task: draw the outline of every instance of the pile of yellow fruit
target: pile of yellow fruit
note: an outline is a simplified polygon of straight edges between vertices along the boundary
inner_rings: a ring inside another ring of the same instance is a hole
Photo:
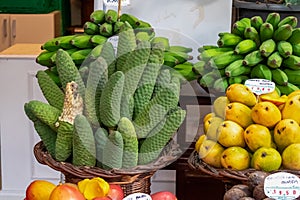
[[[195,148],[201,160],[210,165],[217,168],[225,168],[233,170],[244,170],[250,168],[270,172],[276,170],[283,169],[300,170],[300,94],[300,90],[296,90],[288,95],[279,95],[276,90],[267,94],[257,95],[252,92],[246,85],[240,84],[232,84],[226,90],[224,96],[220,96],[215,99],[212,106],[213,110],[204,117],[203,122],[203,130],[196,142]]]

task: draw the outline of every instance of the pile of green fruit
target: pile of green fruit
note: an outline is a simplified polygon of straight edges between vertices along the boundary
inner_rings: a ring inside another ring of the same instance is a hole
[[[198,48],[199,55],[198,56],[199,61],[194,64],[194,71],[200,75],[199,84],[205,88],[220,92],[224,92],[227,87],[234,83],[244,83],[247,79],[256,78],[268,79],[274,82],[281,93],[287,95],[293,91],[298,90],[300,86],[300,28],[297,27],[298,23],[297,17],[293,16],[289,16],[282,18],[278,12],[273,12],[268,14],[265,20],[260,16],[254,16],[250,18],[245,17],[233,23],[232,27],[230,32],[222,32],[218,34],[219,38],[216,45],[205,45]]]
[[[192,80],[196,79],[196,75],[192,70],[192,63],[187,61],[194,59],[189,53],[193,50],[190,48],[178,45],[171,46],[168,38],[164,37],[155,37],[155,32],[153,27],[147,22],[138,18],[133,15],[128,13],[123,13],[119,17],[117,11],[110,9],[106,11],[102,10],[95,10],[90,15],[90,20],[85,22],[83,26],[84,33],[80,34],[68,35],[60,36],[46,41],[41,47],[43,51],[37,56],[36,61],[39,64],[48,68],[44,71],[53,78],[52,79],[60,86],[61,86],[56,67],[56,55],[58,49],[62,49],[69,53],[73,61],[78,68],[82,65],[88,56],[91,59],[96,59],[100,53],[104,43],[110,38],[118,35],[122,26],[126,22],[130,24],[134,31],[137,41],[149,40],[159,41],[164,43],[164,55],[165,65],[173,68],[174,66],[178,65],[175,69],[181,73],[188,80]]]
[[[94,166],[106,169],[130,169],[140,165],[146,165],[158,159],[165,147],[173,137],[185,118],[186,111],[178,107],[181,83],[180,78],[172,73],[172,69],[163,65],[165,46],[161,40],[139,40],[134,29],[126,20],[119,30],[117,48],[109,41],[103,43],[98,56],[94,59],[86,58],[85,63],[79,69],[67,50],[61,49],[56,50],[55,65],[62,87],[58,86],[50,76],[43,70],[38,71],[36,75],[39,85],[47,102],[32,100],[24,104],[25,113],[34,124],[35,129],[39,135],[49,153],[58,161],[69,162],[76,166]]]

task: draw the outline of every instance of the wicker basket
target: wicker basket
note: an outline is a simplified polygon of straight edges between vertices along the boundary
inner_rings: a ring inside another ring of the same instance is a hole
[[[247,183],[248,179],[250,173],[257,171],[257,170],[253,168],[249,168],[245,170],[233,170],[222,168],[216,168],[206,163],[199,158],[198,153],[194,150],[191,154],[188,159],[188,164],[191,169],[207,174],[213,177],[231,185],[243,183]],[[279,169],[281,170],[277,170],[270,172],[270,174],[278,172],[287,172],[295,175],[299,177],[300,177],[300,171],[291,170],[285,169]]]
[[[51,168],[62,173],[65,177],[65,182],[75,183],[86,178],[100,177],[104,179],[108,182],[113,184],[117,184],[121,186],[124,192],[125,197],[126,196],[133,193],[138,193],[138,192],[150,194],[151,178],[156,171],[172,163],[181,155],[181,151],[178,145],[171,141],[166,147],[159,158],[151,163],[147,165],[139,165],[132,169],[125,170],[123,169],[119,169],[105,170],[97,167],[75,166],[70,163],[66,162],[59,162],[54,159],[47,151],[42,141],[40,141],[35,145],[33,150],[35,157],[40,164],[47,165]]]

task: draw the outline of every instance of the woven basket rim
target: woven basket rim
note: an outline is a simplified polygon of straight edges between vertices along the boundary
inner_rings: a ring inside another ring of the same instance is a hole
[[[243,182],[247,181],[250,174],[257,171],[260,171],[253,168],[249,168],[245,170],[233,170],[222,168],[216,168],[206,163],[200,159],[196,150],[194,150],[190,155],[187,162],[188,162],[189,167],[194,170],[210,175],[215,178],[218,179],[222,180],[223,182],[227,182],[236,181]],[[299,177],[300,177],[300,171],[295,170],[283,169],[278,169],[280,170],[275,170],[268,173],[272,174],[278,172],[285,172],[293,174]]]
[[[129,183],[134,181],[141,176],[145,177],[147,174],[152,175],[158,170],[170,164],[180,157],[178,156],[182,154],[178,144],[171,141],[165,148],[162,153],[160,157],[156,160],[146,165],[139,165],[131,169],[117,169],[105,170],[101,168],[97,167],[79,166],[75,166],[68,162],[60,162],[55,160],[47,151],[42,141],[40,141],[35,144],[33,149],[34,155],[37,161],[41,164],[46,165],[53,169],[62,173],[81,178],[101,177],[106,179],[112,182],[116,182]]]

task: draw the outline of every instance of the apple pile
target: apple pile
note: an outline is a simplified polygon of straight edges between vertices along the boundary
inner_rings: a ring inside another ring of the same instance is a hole
[[[120,185],[107,183],[104,179],[97,177],[90,179],[84,179],[76,184],[74,183],[63,183],[55,184],[46,180],[35,180],[30,183],[26,189],[26,196],[24,200],[62,200],[60,199],[69,200],[122,200],[124,197],[124,192]]]
[[[105,180],[99,177],[88,179],[84,179],[78,182],[77,184],[73,183],[63,183],[55,184],[46,180],[34,180],[27,186],[26,191],[26,196],[23,200],[86,200],[121,200],[126,199],[123,189],[120,185],[106,182]],[[177,197],[172,192],[166,191],[160,191],[151,194],[150,196],[152,200],[177,200]]]

